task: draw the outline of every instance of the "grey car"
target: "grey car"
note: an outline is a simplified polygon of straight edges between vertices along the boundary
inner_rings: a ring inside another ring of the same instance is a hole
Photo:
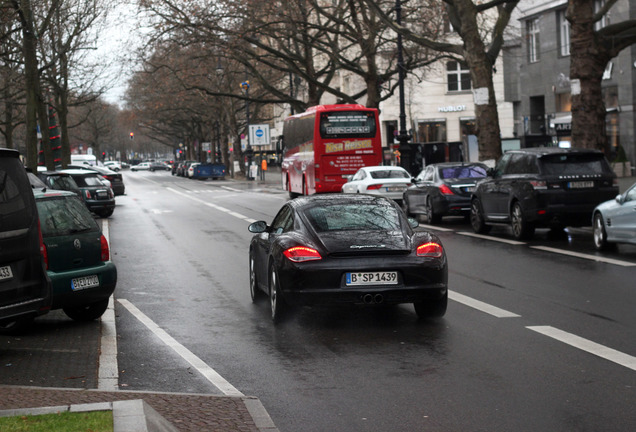
[[[623,243],[636,244],[636,183],[629,188],[629,189],[612,200],[607,201],[600,204],[594,209],[592,218],[593,228],[593,236],[594,244],[597,250],[603,250],[611,248],[617,243]]]

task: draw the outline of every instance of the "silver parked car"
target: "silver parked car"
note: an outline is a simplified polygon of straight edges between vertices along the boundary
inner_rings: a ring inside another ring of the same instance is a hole
[[[604,250],[616,245],[614,243],[625,243],[636,244],[636,183],[629,188],[629,189],[612,200],[601,203],[593,210],[593,236],[594,244],[597,250]]]

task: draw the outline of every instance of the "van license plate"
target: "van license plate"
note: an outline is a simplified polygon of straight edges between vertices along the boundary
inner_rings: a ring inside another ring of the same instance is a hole
[[[10,266],[4,266],[0,267],[0,280],[7,280],[12,278],[13,276],[12,271]]]
[[[89,276],[72,279],[72,289],[75,291],[91,288],[100,287],[98,276],[96,275]]]
[[[581,181],[577,182],[569,182],[567,186],[571,189],[580,188],[593,188],[594,186],[594,182],[592,181]]]
[[[398,282],[397,272],[393,271],[388,272],[366,272],[346,273],[346,286],[369,285],[396,285]]]

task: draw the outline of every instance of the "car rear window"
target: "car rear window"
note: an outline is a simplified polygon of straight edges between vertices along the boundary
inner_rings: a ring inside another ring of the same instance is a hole
[[[540,158],[541,174],[554,175],[570,175],[593,174],[609,174],[609,168],[605,158],[602,154],[560,154],[556,155],[548,155]]]
[[[96,176],[76,176],[78,177],[74,177],[76,184],[81,187],[94,186],[104,186],[104,185],[100,179]]]
[[[442,179],[465,178],[481,178],[486,177],[487,173],[485,168],[481,166],[459,166],[457,167],[448,167],[440,168],[439,174]]]
[[[406,171],[398,170],[378,170],[376,171],[370,171],[370,176],[374,179],[405,178],[409,180],[410,176]]]
[[[49,197],[36,200],[42,233],[43,237],[61,236],[79,232],[95,231],[99,231],[99,227],[94,219],[83,203],[75,196],[58,196],[60,197],[49,198]]]
[[[335,205],[320,206],[312,207],[304,211],[310,222],[317,232],[334,231],[380,230],[392,231],[393,230],[400,230],[400,219],[397,210],[389,205],[365,204],[333,204]]]
[[[0,238],[4,232],[28,228],[33,220],[33,208],[26,199],[32,196],[31,187],[24,168],[17,158],[0,158]]]

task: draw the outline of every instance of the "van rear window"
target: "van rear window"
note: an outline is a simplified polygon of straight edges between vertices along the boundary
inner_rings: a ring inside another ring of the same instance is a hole
[[[24,168],[18,159],[8,158],[0,158],[0,238],[2,233],[20,229],[28,228],[32,222],[33,218],[33,208],[26,199],[33,197],[29,181],[26,172]]]
[[[551,155],[545,156],[540,159],[541,173],[549,175],[573,175],[596,174],[609,174],[610,169],[606,160],[602,154],[561,154],[557,155]]]

